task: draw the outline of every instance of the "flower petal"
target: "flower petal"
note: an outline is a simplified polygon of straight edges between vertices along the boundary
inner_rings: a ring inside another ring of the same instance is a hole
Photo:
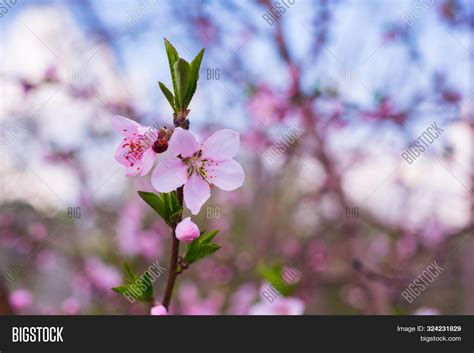
[[[209,165],[207,169],[207,178],[208,182],[215,185],[221,189],[227,191],[231,191],[236,189],[240,187],[243,183],[245,178],[245,174],[241,166],[237,161],[231,159],[220,162],[215,162]]]
[[[117,161],[125,167],[126,172],[126,176],[134,176],[138,174],[142,169],[142,160],[136,160],[132,166],[129,160],[125,157],[128,153],[128,149],[127,149],[123,147],[122,148],[123,142],[117,149],[114,156]]]
[[[176,189],[181,186],[186,182],[187,178],[187,168],[185,164],[178,158],[173,157],[164,160],[160,162],[153,172],[151,179],[152,186],[159,192],[170,192]]]
[[[143,176],[147,174],[153,166],[155,159],[156,154],[151,147],[143,154],[142,159],[142,164],[143,168],[141,172],[142,177]]]
[[[119,115],[114,115],[112,119],[112,127],[118,132],[124,136],[130,136],[137,132],[138,128],[142,127],[141,126],[140,124],[134,121]]]
[[[200,209],[205,202],[209,199],[210,195],[210,187],[208,183],[201,177],[197,175],[193,174],[188,180],[184,187],[184,200],[186,204],[187,208],[191,210],[192,214],[196,215],[199,213]]]
[[[128,150],[127,149],[123,147],[123,141],[119,146],[115,152],[114,157],[116,161],[123,165],[128,166],[130,165],[129,161],[125,158],[125,154],[126,155]]]
[[[152,306],[150,313],[150,315],[155,316],[163,316],[168,315],[168,312],[166,308],[162,305],[157,305],[153,307]]]
[[[235,156],[238,151],[240,142],[240,136],[238,132],[229,129],[225,129],[217,132],[205,140],[203,144],[202,143],[203,158],[208,158],[216,161],[220,161],[224,160],[231,159]]]
[[[135,176],[140,173],[142,169],[142,165],[141,161],[136,163],[135,162],[134,166],[125,166],[126,172],[126,176]]]
[[[193,222],[192,223],[191,217],[187,217],[177,224],[175,231],[176,237],[181,241],[187,243],[192,242],[192,241],[200,236],[200,231],[197,225]]]
[[[182,157],[191,157],[194,153],[198,151],[199,145],[193,133],[187,130],[178,127],[174,131],[170,140],[168,149],[174,158],[175,157],[181,154]]]

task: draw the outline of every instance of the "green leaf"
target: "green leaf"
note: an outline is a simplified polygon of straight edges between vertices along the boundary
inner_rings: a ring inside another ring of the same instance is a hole
[[[263,278],[272,285],[284,296],[289,296],[293,292],[295,288],[295,284],[286,283],[283,277],[283,265],[277,264],[271,267],[263,265],[258,265],[258,271]]]
[[[169,215],[168,210],[163,201],[162,198],[158,197],[155,193],[150,192],[138,191],[139,196],[150,206],[151,206],[167,223],[169,219]]]
[[[182,214],[182,211],[180,210],[170,215],[169,220],[172,224],[177,224],[181,218]]]
[[[147,271],[145,271],[141,277],[142,278],[142,282],[146,287],[143,294],[143,299],[146,301],[152,300],[153,298],[153,284],[150,273]]]
[[[175,96],[177,97],[177,87],[176,80],[174,72],[174,66],[177,61],[178,61],[179,57],[179,55],[177,51],[172,45],[165,37],[164,41],[168,59],[170,71],[171,72],[172,82]]]
[[[177,90],[176,94],[178,103],[177,106],[178,110],[186,109],[185,102],[187,91],[190,72],[190,65],[185,59],[179,58],[174,65],[174,73],[176,82]]]
[[[205,234],[205,232],[201,232],[201,235],[192,242],[188,244],[187,251],[184,257],[184,261],[188,264],[190,264],[211,254],[215,252],[220,249],[220,246],[214,243],[209,242],[218,234],[218,230],[212,232]]]
[[[150,192],[139,191],[138,193],[140,197],[158,213],[162,218],[165,222],[171,226],[175,225],[180,220],[180,216],[182,212],[182,208],[179,203],[176,192],[174,191],[170,193],[161,193],[160,195]]]
[[[196,256],[200,243],[200,239],[205,232],[201,232],[200,237],[199,237],[191,242],[187,247],[187,251],[184,257],[184,261],[189,264],[191,264],[194,260]]]
[[[174,212],[172,213],[183,210],[179,203],[178,197],[176,191],[172,191],[174,192],[171,192],[171,206],[172,204],[171,210]]]
[[[215,230],[201,237],[201,244],[207,244],[211,242],[214,237],[218,234],[219,230]]]
[[[171,91],[161,82],[159,82],[159,86],[162,92],[168,101],[171,106],[173,110],[173,111],[177,112],[177,110],[175,107],[175,100],[173,95]]]
[[[166,210],[169,216],[170,207],[169,194],[167,193],[160,193],[159,197],[160,197]]]
[[[214,243],[209,243],[211,244],[201,244],[198,249],[197,253],[194,259],[194,261],[196,261],[209,255],[215,252],[221,248],[220,246]]]
[[[199,72],[203,57],[205,49],[202,49],[193,60],[190,65],[190,75],[188,87],[185,100],[185,107],[187,107],[191,101],[192,98],[196,90],[199,77]]]
[[[150,302],[153,298],[153,285],[150,274],[147,270],[141,275],[139,276],[135,274],[129,265],[125,263],[124,266],[124,273],[126,277],[127,284],[111,288],[112,290],[122,295],[128,291],[130,296],[132,296],[136,299],[145,302]]]
[[[121,295],[128,290],[129,290],[129,286],[127,285],[121,285],[123,286],[119,286],[111,288],[111,289],[117,293],[121,294]]]
[[[128,282],[132,282],[136,279],[136,275],[133,272],[133,271],[126,261],[124,264],[124,268],[125,280]]]

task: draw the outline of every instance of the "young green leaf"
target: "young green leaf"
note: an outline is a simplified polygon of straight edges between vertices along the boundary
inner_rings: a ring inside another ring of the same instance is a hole
[[[201,239],[200,243],[203,244],[207,244],[211,242],[209,241],[212,241],[214,237],[218,234],[219,230],[215,230],[201,237]]]
[[[193,60],[190,65],[190,74],[189,85],[187,90],[185,102],[185,106],[187,107],[191,101],[197,87],[197,83],[199,78],[199,72],[203,57],[205,49],[202,49]]]
[[[181,217],[182,212],[182,208],[179,203],[177,196],[177,193],[174,191],[170,193],[164,193],[160,194],[160,195],[167,210],[168,218],[168,223],[174,225],[172,224],[177,224]]]
[[[169,216],[170,206],[169,208],[170,203],[169,198],[169,194],[167,193],[160,193],[160,195],[159,196],[162,201],[164,206],[166,208],[166,212],[168,213]]]
[[[165,222],[171,226],[175,225],[180,218],[181,212],[182,214],[182,209],[177,198],[177,193],[173,191],[174,192],[168,193],[162,193],[158,195],[154,193],[150,192],[139,191],[138,193],[140,197],[158,213],[162,218]]]
[[[189,264],[191,264],[194,260],[197,254],[198,249],[200,244],[200,240],[203,235],[206,232],[202,231],[199,237],[192,241],[187,247],[187,251],[184,257],[184,261]]]
[[[127,284],[121,285],[122,286],[113,287],[112,290],[122,295],[128,292],[128,297],[131,295],[135,297],[138,300],[145,302],[150,302],[153,298],[153,283],[150,275],[148,271],[146,271],[141,275],[139,276],[135,274],[129,265],[125,263],[124,266],[124,271],[126,279]],[[141,289],[138,292],[137,288]]]
[[[169,215],[168,209],[165,205],[162,199],[155,194],[151,192],[138,191],[139,196],[149,205],[168,223]]]
[[[174,65],[174,73],[176,81],[177,91],[177,95],[176,93],[178,103],[176,109],[181,110],[186,108],[185,102],[190,74],[190,64],[186,60],[179,58]]]
[[[169,220],[171,224],[175,224],[179,223],[179,219],[180,220],[182,215],[182,211],[180,210],[170,215]]]
[[[221,248],[220,246],[214,243],[209,243],[211,244],[201,244],[198,249],[197,253],[193,261],[196,261],[209,255],[215,252]]]
[[[177,112],[177,110],[175,107],[175,99],[171,91],[161,82],[159,82],[159,86],[162,92],[168,101],[173,110],[173,111]]]
[[[179,59],[179,55],[177,51],[172,45],[165,37],[164,41],[170,69],[175,97],[177,96],[177,86],[174,71],[174,66],[178,59]]]
[[[145,301],[149,301],[153,299],[153,283],[152,278],[149,272],[145,271],[141,277],[142,283],[145,287],[145,289],[143,295],[143,300]]]
[[[172,191],[174,192],[171,192],[171,207],[172,213],[174,213],[182,210],[181,206],[180,206],[176,191]]]
[[[218,230],[211,232],[206,234],[205,232],[201,232],[201,235],[190,243],[187,248],[187,251],[184,257],[184,261],[188,264],[190,264],[194,262],[211,254],[220,249],[220,246],[214,243],[209,242],[218,234]]]
[[[131,282],[132,282],[136,279],[136,275],[133,272],[133,271],[126,261],[124,264],[124,270],[125,280],[130,283]]]
[[[119,294],[123,295],[123,293],[129,290],[129,286],[127,285],[121,285],[123,286],[119,286],[111,288],[114,291]]]

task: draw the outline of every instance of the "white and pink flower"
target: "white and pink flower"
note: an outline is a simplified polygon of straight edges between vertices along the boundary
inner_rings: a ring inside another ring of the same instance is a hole
[[[155,159],[157,153],[153,149],[153,145],[145,135],[150,129],[150,127],[145,127],[134,121],[118,115],[114,115],[112,122],[112,127],[118,132],[125,137],[115,153],[115,159],[121,164],[125,166],[127,176],[134,176],[139,174],[143,176],[147,174],[153,166]]]
[[[193,133],[181,128],[176,128],[170,140],[166,159],[160,162],[154,171],[151,180],[153,187],[160,192],[170,192],[184,185],[184,200],[187,207],[195,215],[199,213],[201,207],[210,198],[210,186],[214,185],[225,191],[231,191],[237,189],[243,184],[245,176],[241,165],[233,159],[238,150],[240,142],[239,134],[231,129],[220,130],[205,140],[202,144],[198,143]]]

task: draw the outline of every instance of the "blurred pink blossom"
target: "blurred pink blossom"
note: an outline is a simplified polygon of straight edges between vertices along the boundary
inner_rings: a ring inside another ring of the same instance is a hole
[[[20,310],[25,309],[25,308],[30,306],[33,300],[33,297],[30,291],[25,289],[18,289],[10,293],[9,300],[11,306],[16,310]]]
[[[402,238],[398,240],[396,247],[397,252],[399,256],[406,259],[411,257],[416,251],[417,247],[417,242],[415,237],[411,234],[405,234]]]
[[[181,285],[181,289],[179,293],[179,297],[182,308],[182,313],[186,315],[215,315],[219,314],[225,301],[225,297],[223,293],[215,291],[211,292],[209,296],[205,299],[201,299],[198,294],[198,288],[193,284],[189,283],[185,283]]]
[[[310,244],[307,251],[307,255],[309,264],[313,271],[318,272],[322,272],[326,270],[328,263],[328,258],[327,249],[326,245],[316,241]]]
[[[301,299],[289,297],[288,298],[282,297],[278,297],[271,303],[264,300],[261,302],[256,304],[250,308],[249,314],[252,315],[301,315],[304,313],[305,305]]]
[[[431,248],[434,248],[441,244],[445,239],[445,233],[443,227],[441,223],[435,219],[432,219],[423,225],[423,229],[420,231],[419,236],[424,246]]]
[[[76,315],[79,313],[80,307],[79,302],[76,298],[72,297],[69,297],[63,301],[61,307],[65,314],[70,315]]]
[[[231,297],[230,302],[229,313],[235,315],[244,315],[248,314],[249,309],[257,295],[257,287],[253,284],[249,283],[241,286]]]
[[[120,284],[122,279],[120,274],[118,270],[114,267],[106,264],[96,258],[90,258],[86,260],[85,268],[86,266],[86,271],[93,284],[98,288],[103,289],[107,294],[112,294],[110,288],[114,287]]]
[[[438,309],[429,307],[421,307],[415,311],[414,314],[415,315],[440,315],[440,313]]]
[[[139,231],[140,231],[143,213],[143,204],[138,198],[134,198],[129,201],[121,211],[118,220],[117,228],[118,238],[118,245],[121,252],[125,255],[136,255],[139,251],[139,244],[137,240]]]
[[[41,240],[45,238],[47,234],[47,229],[45,225],[43,223],[39,222],[35,222],[28,225],[28,232],[30,235],[34,240]]]
[[[257,123],[265,126],[282,120],[287,110],[287,106],[284,99],[276,95],[274,91],[268,85],[260,85],[248,103],[248,108],[252,119]]]
[[[159,230],[153,229],[151,230],[142,231],[138,233],[138,243],[141,254],[148,259],[152,260],[157,258],[161,256],[162,252],[162,239],[160,236]]]

